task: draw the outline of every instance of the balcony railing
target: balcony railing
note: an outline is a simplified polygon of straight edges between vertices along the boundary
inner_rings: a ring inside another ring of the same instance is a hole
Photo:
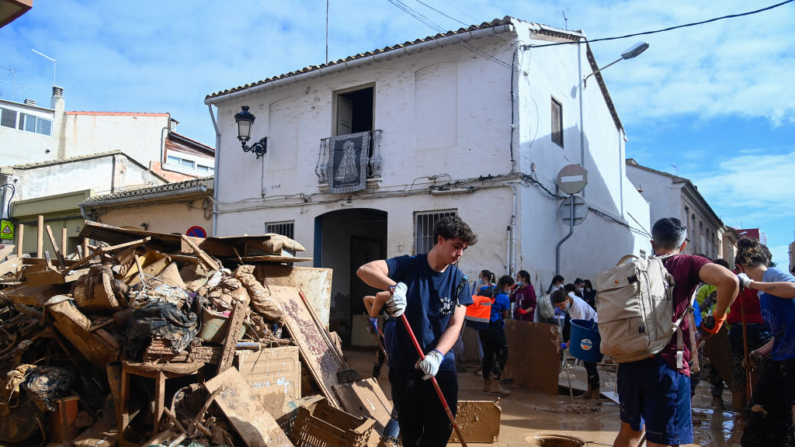
[[[382,130],[378,129],[367,132],[367,140],[368,142],[366,167],[367,171],[367,180],[376,179],[381,178],[382,166],[382,160],[380,154],[380,147]],[[316,165],[315,172],[318,178],[320,184],[328,184],[333,165],[333,151],[332,142],[333,142],[345,137],[345,135],[340,136],[324,138],[320,140],[320,145],[318,161]]]

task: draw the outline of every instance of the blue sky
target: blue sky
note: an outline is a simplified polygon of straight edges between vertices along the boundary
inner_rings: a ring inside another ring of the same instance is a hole
[[[34,99],[48,106],[53,76],[53,63],[30,50],[35,49],[57,60],[56,84],[64,88],[67,110],[169,112],[180,122],[178,132],[211,145],[215,140],[204,97],[208,94],[325,61],[325,0],[229,2],[191,1],[99,1],[35,0],[33,10],[0,31],[0,89],[2,98],[12,100]],[[793,239],[795,208],[791,195],[795,188],[795,90],[790,84],[795,68],[795,42],[791,30],[795,17],[795,2],[777,9],[750,16],[643,37],[652,47],[638,58],[618,64],[603,73],[628,135],[627,155],[652,168],[690,178],[728,226],[762,228],[776,261],[788,264],[787,246]],[[508,16],[564,28],[561,11],[565,11],[569,29],[583,30],[591,39],[651,30],[761,8],[777,1],[594,1],[422,0],[448,16],[441,15],[416,0],[402,1],[445,30]],[[384,0],[330,0],[330,60],[437,33]],[[591,44],[600,66],[611,61],[640,38]],[[16,72],[16,81],[10,76],[9,66]]]

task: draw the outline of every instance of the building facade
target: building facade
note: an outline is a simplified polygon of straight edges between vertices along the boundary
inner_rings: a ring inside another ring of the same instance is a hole
[[[568,279],[593,278],[628,253],[643,255],[649,251],[649,207],[625,176],[625,133],[600,74],[585,87],[582,80],[598,68],[582,34],[508,18],[362,54],[209,95],[204,102],[216,106],[219,141],[216,191],[217,235],[283,231],[306,246],[316,266],[334,268],[331,326],[350,325],[351,316],[362,312],[361,296],[372,291],[354,275],[357,267],[374,259],[427,252],[433,245],[432,224],[445,215],[458,214],[479,234],[478,244],[468,248],[459,266],[473,279],[482,268],[503,275],[527,269],[538,289],[546,289],[560,262],[560,272]],[[587,201],[588,216],[561,245],[559,260],[556,246],[570,231],[557,215],[566,195],[556,189],[556,177],[562,167],[576,163],[588,170],[588,184],[580,195]],[[253,141],[267,137],[267,151],[261,159],[241,150],[235,117],[245,105],[256,118],[251,131]],[[561,42],[567,45],[535,49],[527,45]]]

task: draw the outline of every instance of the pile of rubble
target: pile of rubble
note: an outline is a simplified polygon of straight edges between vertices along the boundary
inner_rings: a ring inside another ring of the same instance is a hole
[[[206,239],[125,229],[87,221],[80,235],[86,241],[77,253],[64,257],[51,237],[54,259],[39,246],[42,257],[14,256],[12,245],[0,247],[0,443],[57,444],[80,446],[147,445],[226,445],[230,446],[347,445],[376,444],[393,408],[374,379],[364,380],[346,365],[334,333],[328,333],[312,305],[329,301],[310,279],[321,269],[292,267],[292,263],[309,260],[295,255],[304,249],[294,240],[274,234]],[[331,271],[321,272],[330,283]]]

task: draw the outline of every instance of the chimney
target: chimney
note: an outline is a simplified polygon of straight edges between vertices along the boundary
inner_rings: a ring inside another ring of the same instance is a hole
[[[25,99],[24,102],[25,105],[31,105],[35,106],[36,105],[36,101],[31,99]]]
[[[63,95],[63,87],[53,86],[52,91],[53,89],[53,97],[62,97]]]
[[[51,100],[51,107],[49,108],[56,109],[56,104],[60,101],[62,105],[63,103],[63,87],[53,86],[52,91],[53,92]]]

